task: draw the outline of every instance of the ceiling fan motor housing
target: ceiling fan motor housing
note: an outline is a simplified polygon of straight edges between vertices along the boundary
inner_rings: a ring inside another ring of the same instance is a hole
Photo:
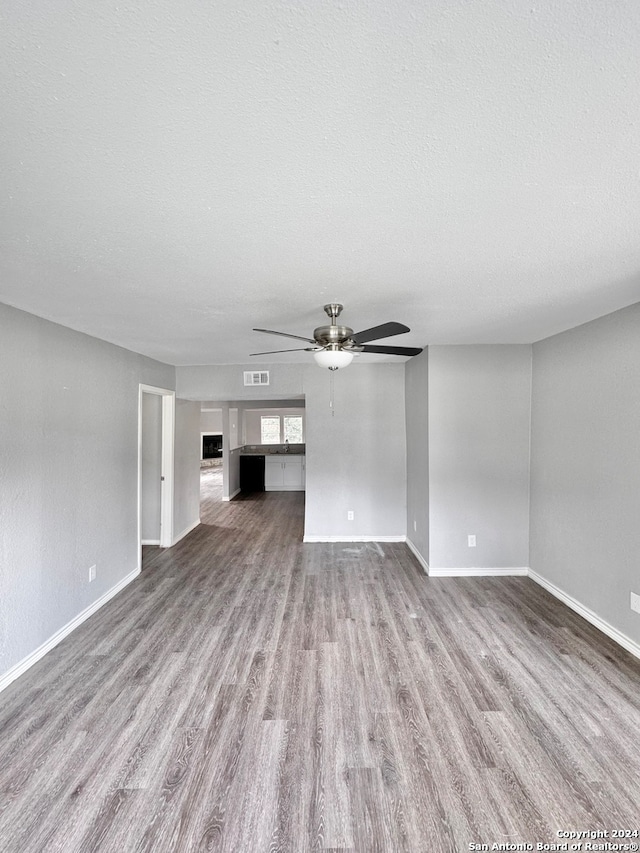
[[[317,327],[314,331],[313,335],[316,343],[320,346],[332,349],[340,349],[345,345],[350,349],[359,350],[352,341],[350,345],[350,339],[353,334],[353,329],[347,326],[339,325],[335,322],[344,307],[338,303],[329,303],[324,306],[324,311],[331,319],[331,325]]]
[[[348,327],[340,325],[331,325],[329,326],[322,326],[315,329],[313,333],[314,338],[317,343],[322,346],[326,346],[332,344],[342,344],[348,340],[353,333],[352,329]]]

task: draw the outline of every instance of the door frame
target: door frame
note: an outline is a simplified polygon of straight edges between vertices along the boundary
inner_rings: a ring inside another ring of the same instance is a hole
[[[173,543],[174,466],[175,426],[175,391],[147,385],[140,383],[139,388],[138,411],[138,481],[137,504],[137,525],[139,565],[142,569],[142,410],[143,394],[153,394],[162,398],[161,428],[161,466],[160,513],[160,547],[170,547]]]

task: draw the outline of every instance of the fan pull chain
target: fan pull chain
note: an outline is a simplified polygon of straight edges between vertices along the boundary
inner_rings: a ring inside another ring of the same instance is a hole
[[[331,411],[331,415],[333,418],[335,414],[334,399],[334,374],[333,370],[330,374],[330,401],[329,403]]]

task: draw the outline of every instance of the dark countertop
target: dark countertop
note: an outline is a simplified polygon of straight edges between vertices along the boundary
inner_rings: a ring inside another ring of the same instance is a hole
[[[289,445],[287,450],[285,450],[285,445],[246,445],[240,448],[240,456],[260,456],[283,455],[305,455],[306,447],[304,444],[296,444],[294,445]]]

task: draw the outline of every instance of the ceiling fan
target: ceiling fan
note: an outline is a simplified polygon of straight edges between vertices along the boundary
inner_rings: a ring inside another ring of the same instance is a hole
[[[283,352],[294,352],[303,351],[312,352],[317,363],[321,366],[334,371],[351,363],[354,355],[362,352],[403,356],[414,356],[422,352],[422,348],[381,345],[368,346],[367,342],[381,339],[409,332],[410,328],[398,322],[389,322],[355,333],[349,327],[336,324],[343,307],[340,303],[331,303],[324,306],[324,310],[331,320],[331,324],[317,327],[311,338],[265,329],[252,329],[256,331],[306,341],[313,346],[301,348],[254,353],[249,355],[254,356],[268,355]]]

